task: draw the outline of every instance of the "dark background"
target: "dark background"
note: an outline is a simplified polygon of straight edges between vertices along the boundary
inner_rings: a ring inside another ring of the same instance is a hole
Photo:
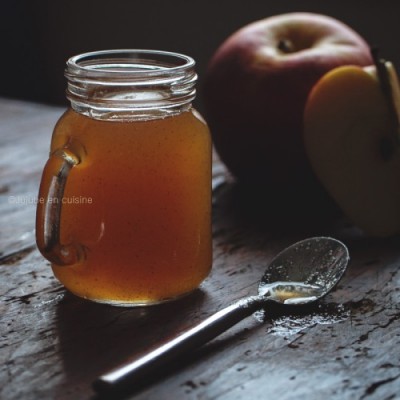
[[[0,29],[1,38],[0,95],[58,104],[66,104],[64,95],[65,81],[63,74],[66,58],[82,52],[114,48],[146,48],[181,52],[193,56],[197,62],[197,71],[200,76],[199,89],[208,60],[222,41],[237,29],[248,23],[271,15],[294,11],[311,11],[330,15],[343,21],[361,34],[369,43],[380,47],[382,56],[393,61],[398,70],[400,69],[400,2],[396,0],[333,1],[311,0],[205,0],[201,1],[179,0],[1,0]],[[201,91],[196,105],[201,109]]]

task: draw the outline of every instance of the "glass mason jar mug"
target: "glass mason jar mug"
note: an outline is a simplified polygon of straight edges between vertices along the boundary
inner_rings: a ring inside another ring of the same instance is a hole
[[[36,227],[37,244],[44,257],[51,261],[53,272],[60,282],[75,295],[99,302],[127,306],[153,304],[177,297],[195,289],[209,273],[212,261],[211,220],[211,140],[207,125],[191,104],[195,96],[196,77],[193,58],[174,53],[146,50],[114,50],[81,54],[68,60],[65,74],[68,80],[67,97],[72,105],[59,120],[53,132],[50,155],[43,172],[39,193]]]

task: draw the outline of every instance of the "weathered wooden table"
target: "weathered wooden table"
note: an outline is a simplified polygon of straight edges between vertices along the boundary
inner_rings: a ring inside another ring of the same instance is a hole
[[[131,309],[110,307],[83,301],[66,292],[52,275],[48,264],[37,251],[34,240],[35,200],[42,167],[46,160],[52,127],[63,110],[47,106],[4,99],[0,102],[0,319],[0,398],[5,400],[42,399],[83,399],[96,398],[90,384],[100,374],[121,363],[150,349],[164,339],[175,335],[241,296],[257,292],[257,282],[271,258],[286,246],[297,240],[317,234],[329,234],[337,237],[349,245],[352,261],[343,281],[321,304],[284,315],[278,310],[248,318],[226,333],[169,367],[128,397],[138,399],[310,399],[400,399],[400,238],[377,240],[366,238],[344,221],[337,221],[330,227],[290,229],[290,223],[280,230],[278,225],[258,224],[237,197],[235,186],[227,180],[223,166],[215,160],[213,181],[214,190],[213,205],[214,261],[212,273],[199,290],[182,300],[160,306]]]

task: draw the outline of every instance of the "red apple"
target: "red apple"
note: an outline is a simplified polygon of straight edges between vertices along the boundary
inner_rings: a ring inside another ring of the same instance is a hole
[[[372,64],[369,46],[354,30],[331,17],[309,13],[290,13],[264,19],[244,27],[228,38],[219,48],[211,60],[206,74],[203,94],[207,118],[212,131],[215,147],[222,160],[239,181],[255,183],[266,188],[271,195],[277,198],[293,194],[307,194],[317,183],[306,156],[302,139],[303,127],[303,113],[308,94],[316,82],[328,71],[338,66],[349,64],[364,66]]]

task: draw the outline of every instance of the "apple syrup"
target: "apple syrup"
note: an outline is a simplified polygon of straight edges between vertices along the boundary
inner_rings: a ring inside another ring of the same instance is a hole
[[[126,303],[135,302],[146,303],[174,297],[193,290],[208,275],[211,265],[211,201],[209,188],[211,172],[211,142],[207,127],[193,110],[171,117],[149,121],[117,122],[94,120],[70,110],[65,113],[56,127],[51,144],[52,151],[76,139],[88,150],[80,164],[75,167],[69,176],[64,195],[66,199],[76,197],[90,199],[90,203],[73,204],[65,203],[62,210],[61,227],[61,243],[79,242],[86,248],[86,262],[66,267],[52,264],[55,276],[71,291],[79,296],[100,301],[111,300]]]

